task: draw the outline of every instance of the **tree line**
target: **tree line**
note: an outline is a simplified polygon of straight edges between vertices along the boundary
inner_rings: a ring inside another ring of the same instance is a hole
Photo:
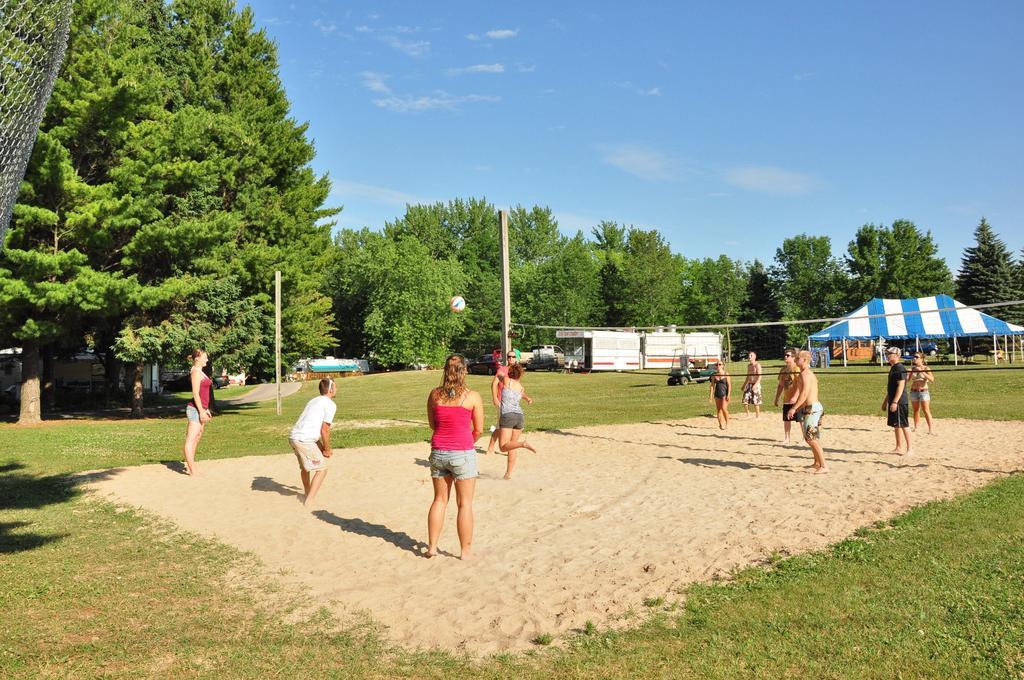
[[[53,400],[53,362],[88,347],[103,361],[107,401],[129,398],[135,414],[142,414],[142,369],[150,361],[181,368],[190,348],[207,348],[216,366],[266,376],[273,375],[273,271],[284,272],[284,362],[324,354],[367,357],[384,366],[440,362],[448,351],[487,352],[499,342],[501,310],[497,208],[481,198],[408,206],[403,215],[377,229],[333,231],[329,179],[311,170],[314,149],[305,125],[291,119],[273,42],[233,0],[78,0],[66,59],[38,136],[0,260],[0,346],[23,348],[22,421],[32,423]],[[770,262],[688,257],[673,251],[660,231],[601,221],[587,233],[563,234],[549,208],[518,206],[510,211],[511,289],[514,322],[579,327],[733,323],[836,316],[874,296],[901,297],[955,292],[967,304],[1019,298],[1024,287],[1024,256],[1017,262],[983,219],[955,281],[928,232],[907,221],[862,226],[840,255],[828,237],[802,234],[785,239]],[[470,305],[462,315],[448,312],[448,299],[462,294]],[[547,336],[527,326],[517,342],[527,346]],[[767,347],[799,340],[772,329]]]
[[[1017,262],[983,218],[975,231],[976,246],[966,249],[959,277],[955,279],[930,233],[903,219],[888,225],[863,224],[841,254],[834,251],[830,237],[801,234],[784,239],[771,261],[745,262],[723,254],[715,258],[690,258],[673,251],[662,233],[603,220],[586,234],[563,235],[549,208],[517,206],[509,212],[510,275],[513,324],[523,324],[517,343],[526,346],[551,338],[531,325],[641,327],[676,324],[693,326],[839,317],[874,297],[903,298],[950,294],[969,304],[1020,299],[1024,284],[1024,252]],[[330,278],[340,331],[338,353],[370,357],[383,364],[439,363],[451,349],[471,354],[489,352],[500,340],[500,259],[497,209],[480,198],[408,207],[405,214],[379,231],[342,229],[335,239],[335,261]],[[785,344],[804,344],[809,328],[795,326],[739,331],[733,340],[779,351]],[[458,316],[447,311],[448,298],[457,293],[468,300],[467,310]],[[1002,316],[1018,322],[1022,310],[1010,308]]]

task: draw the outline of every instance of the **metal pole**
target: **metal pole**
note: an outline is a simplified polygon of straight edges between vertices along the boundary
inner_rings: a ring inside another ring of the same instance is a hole
[[[993,333],[993,357],[994,365],[998,365],[998,352],[997,335]]]
[[[958,367],[958,361],[957,342],[955,334],[952,339],[953,350],[954,358],[954,365]]]
[[[281,382],[281,324],[281,271],[275,271],[275,371],[276,393],[276,413],[279,417],[282,413]]]
[[[847,366],[847,340],[844,336],[843,341],[842,347],[843,365],[845,369]]]
[[[508,212],[500,209],[499,216],[501,259],[502,297],[502,315],[501,342],[502,358],[506,356],[511,346],[509,335],[511,323],[510,278],[508,223]]]

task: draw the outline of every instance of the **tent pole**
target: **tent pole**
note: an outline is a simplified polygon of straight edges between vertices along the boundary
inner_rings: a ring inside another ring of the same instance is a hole
[[[844,337],[842,341],[842,349],[843,365],[845,369],[847,366],[847,339]]]
[[[958,363],[957,342],[955,334],[952,339],[953,350],[954,358],[954,365],[958,367]]]
[[[994,365],[998,365],[998,352],[997,335],[993,333],[993,357]]]
[[[879,366],[881,367],[884,365],[883,360],[884,351],[883,344],[883,340],[881,336],[879,337],[878,346],[879,350],[878,354],[879,358]]]

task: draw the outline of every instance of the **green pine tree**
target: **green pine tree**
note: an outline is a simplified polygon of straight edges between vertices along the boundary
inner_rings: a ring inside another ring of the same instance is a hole
[[[968,305],[973,305],[1007,301],[1019,299],[1016,281],[1017,276],[1012,255],[1004,243],[997,236],[987,221],[983,217],[974,232],[975,244],[965,249],[956,283],[956,294],[959,301]]]

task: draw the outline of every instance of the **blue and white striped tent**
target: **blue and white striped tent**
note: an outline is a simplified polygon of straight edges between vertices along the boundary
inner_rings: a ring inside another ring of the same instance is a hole
[[[946,294],[928,297],[907,299],[873,299],[844,318],[809,337],[812,342],[825,342],[845,339],[850,340],[935,338],[1005,335],[1024,335],[1024,327],[1009,323],[974,309],[970,309]]]

